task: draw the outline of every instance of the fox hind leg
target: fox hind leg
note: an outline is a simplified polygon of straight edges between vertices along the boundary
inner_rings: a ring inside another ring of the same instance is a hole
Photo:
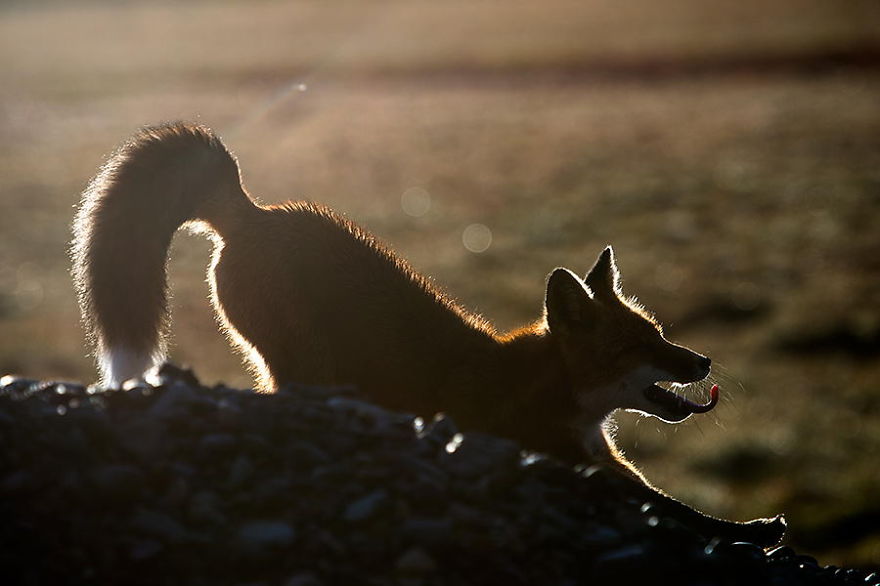
[[[155,355],[148,352],[136,351],[120,347],[114,347],[100,353],[100,366],[102,374],[102,381],[105,386],[112,388],[118,388],[127,380],[140,376],[156,367],[162,360],[162,356]]]

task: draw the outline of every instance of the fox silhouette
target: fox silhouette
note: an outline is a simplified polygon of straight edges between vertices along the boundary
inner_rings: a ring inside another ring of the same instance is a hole
[[[608,417],[618,409],[634,410],[673,423],[712,409],[718,400],[716,386],[708,403],[696,403],[656,383],[692,383],[710,375],[711,359],[667,340],[653,315],[621,291],[620,275],[612,248],[606,247],[583,278],[566,268],[556,268],[548,277],[541,316],[513,332],[498,332],[486,319],[465,310],[369,233],[324,206],[303,201],[270,206],[258,205],[243,187],[237,161],[211,129],[196,124],[174,123],[143,129],[118,148],[86,188],[74,224],[72,272],[88,334],[95,347],[102,385],[114,386],[150,371],[164,359],[170,326],[166,266],[171,238],[182,225],[197,225],[215,241],[208,277],[212,303],[222,330],[243,357],[259,389],[269,392],[289,382],[312,384],[352,384],[387,408],[425,415],[441,411],[451,414],[463,430],[480,430],[519,440],[526,448],[547,453],[565,462],[601,465],[632,480],[632,496],[647,501],[707,536],[770,545],[780,541],[786,525],[781,517],[738,523],[704,515],[654,488],[615,445]]]

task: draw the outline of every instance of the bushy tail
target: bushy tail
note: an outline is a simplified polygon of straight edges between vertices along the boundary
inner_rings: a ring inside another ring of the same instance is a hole
[[[143,129],[115,152],[84,191],[73,229],[72,272],[84,321],[100,367],[102,384],[115,387],[130,378],[141,376],[164,358],[169,324],[166,269],[168,251],[174,232],[188,220],[207,219],[205,210],[222,208],[226,200],[247,197],[241,188],[237,163],[217,137],[206,127],[181,123]]]

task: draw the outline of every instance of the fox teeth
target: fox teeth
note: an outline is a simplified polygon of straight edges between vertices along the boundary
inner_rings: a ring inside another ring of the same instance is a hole
[[[684,384],[667,381],[659,381],[654,384],[666,391],[680,396],[683,391],[691,386],[690,384]]]

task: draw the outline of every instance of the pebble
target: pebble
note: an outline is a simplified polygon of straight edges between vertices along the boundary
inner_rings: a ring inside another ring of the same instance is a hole
[[[446,448],[447,456],[441,461],[444,469],[452,475],[468,479],[490,476],[500,479],[497,475],[502,474],[506,477],[516,475],[519,469],[520,455],[520,446],[515,442],[479,433],[455,434],[448,444],[454,446],[454,449]]]
[[[178,543],[185,540],[187,533],[183,526],[176,520],[166,513],[150,510],[141,509],[136,512],[130,522],[131,529],[137,533],[162,540],[167,543]]]
[[[175,416],[180,412],[180,409],[195,398],[195,393],[192,388],[176,381],[171,387],[167,389],[159,395],[159,399],[154,402],[147,412],[149,416],[161,418]]]
[[[90,476],[92,483],[97,493],[109,498],[132,498],[141,492],[144,481],[144,474],[138,467],[123,464],[103,466],[94,470]]]
[[[236,457],[231,466],[227,480],[229,488],[238,488],[244,486],[254,473],[254,466],[250,459],[247,455],[241,454]]]
[[[207,456],[222,454],[231,452],[237,445],[237,441],[234,435],[226,433],[212,433],[202,437],[200,441],[200,446],[204,451]]]
[[[767,557],[773,560],[778,560],[794,558],[797,554],[792,548],[783,545],[775,548],[767,552]]]
[[[440,545],[447,542],[452,538],[454,525],[451,519],[447,518],[408,518],[403,524],[400,529],[400,535],[403,540],[427,546]]]
[[[596,559],[597,565],[606,564],[610,562],[628,562],[635,559],[643,558],[646,553],[646,549],[641,545],[635,544],[625,546],[611,550],[598,556]]]
[[[132,560],[139,561],[148,559],[154,557],[160,553],[165,547],[161,542],[150,539],[145,539],[143,540],[139,540],[132,544],[129,550],[129,556]]]
[[[312,572],[304,572],[302,573],[298,573],[289,577],[283,584],[283,586],[323,586],[323,584],[319,578]]]
[[[0,477],[0,494],[14,495],[16,493],[26,493],[33,489],[37,481],[33,474],[26,470],[17,470],[7,474],[6,476]]]
[[[388,418],[389,412],[380,407],[362,400],[355,399],[350,397],[337,397],[327,399],[326,404],[330,407],[358,417],[374,421]]]
[[[0,390],[5,394],[17,394],[31,387],[37,381],[23,377],[14,375],[5,375],[0,378]]]
[[[421,548],[417,547],[412,547],[405,552],[395,561],[395,568],[400,574],[419,575],[429,574],[437,571],[437,564],[433,558]]]
[[[282,548],[292,544],[296,535],[295,529],[284,521],[262,520],[248,522],[239,529],[237,536],[239,543],[247,550],[261,552],[269,548]]]
[[[377,489],[348,504],[345,509],[342,516],[344,520],[351,522],[357,522],[364,521],[377,514],[380,509],[389,501],[389,495],[384,489]]]
[[[607,546],[614,545],[620,542],[623,536],[619,531],[606,525],[588,523],[582,526],[582,530],[577,538],[584,544],[591,547],[600,546]]]
[[[222,501],[218,495],[214,492],[205,490],[197,493],[192,496],[188,505],[188,515],[190,519],[197,523],[216,525],[225,525],[227,521],[227,517],[222,513]]]
[[[438,413],[427,427],[423,427],[422,432],[417,436],[421,439],[439,446],[444,446],[450,442],[459,432],[458,428],[452,420],[444,414]]]

